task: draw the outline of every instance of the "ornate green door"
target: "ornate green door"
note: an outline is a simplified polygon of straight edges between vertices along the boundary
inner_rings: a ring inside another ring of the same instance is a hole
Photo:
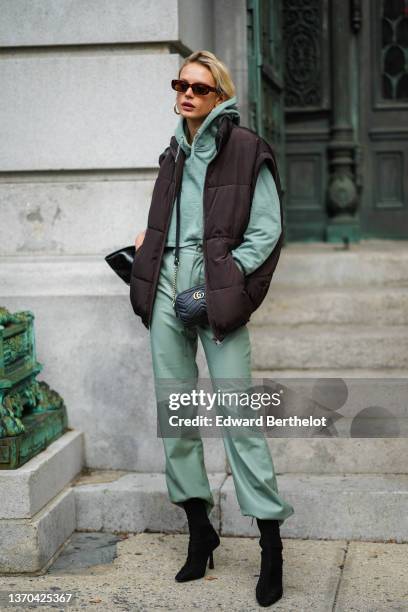
[[[352,162],[351,150],[354,144],[351,135],[350,118],[348,114],[349,101],[348,73],[343,68],[343,63],[348,64],[349,39],[344,43],[339,43],[331,37],[330,18],[336,23],[336,29],[342,32],[351,30],[349,25],[344,28],[346,17],[340,22],[336,21],[338,10],[348,11],[349,2],[331,3],[327,0],[285,0],[282,4],[282,33],[285,58],[284,73],[284,91],[287,189],[285,197],[286,233],[287,241],[324,241],[328,239],[327,232],[329,217],[327,197],[331,173],[338,170],[340,164]],[[332,138],[340,141],[331,169],[329,154]],[[331,65],[331,39],[339,56]],[[333,94],[336,105],[331,104],[331,92],[337,78],[336,91],[340,89],[341,95]]]
[[[247,0],[248,51],[249,73],[249,127],[254,130],[271,144],[277,156],[282,187],[286,191],[285,152],[285,134],[283,96],[283,54],[281,17],[281,0]]]
[[[360,216],[362,236],[369,237],[407,239],[408,235],[408,21],[408,0],[364,0],[362,7],[363,11],[363,22],[360,58],[360,137],[363,153],[362,165],[363,185]]]
[[[356,0],[333,2],[326,0],[247,0],[248,21],[249,107],[249,125],[266,139],[276,151],[285,192],[285,234],[288,241],[313,241],[346,242],[369,238],[408,239],[408,18],[408,0]]]

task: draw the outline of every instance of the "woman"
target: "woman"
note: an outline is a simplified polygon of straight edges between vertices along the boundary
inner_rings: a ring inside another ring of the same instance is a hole
[[[246,322],[265,296],[279,256],[282,237],[281,210],[277,188],[271,171],[273,159],[267,144],[249,129],[240,126],[234,86],[226,66],[210,51],[198,51],[186,58],[172,87],[178,91],[174,111],[181,116],[169,146],[159,157],[160,171],[154,188],[147,229],[135,238],[136,249],[130,293],[133,308],[149,330],[157,401],[161,405],[161,381],[173,380],[181,391],[198,377],[196,358],[198,334],[203,346],[212,382],[219,380],[247,380],[251,378],[250,341]],[[255,517],[260,531],[261,565],[255,596],[261,605],[270,605],[282,597],[282,546],[279,527],[295,510],[279,496],[272,458],[264,436],[235,438],[223,432],[223,440],[242,515]],[[195,438],[163,437],[166,460],[166,480],[170,500],[186,511],[190,535],[187,560],[175,578],[179,582],[204,577],[208,558],[213,568],[213,551],[221,542],[208,517],[214,504],[204,463],[202,440],[198,434]],[[176,207],[173,202],[180,188],[180,259],[177,276],[177,293],[205,282],[209,325],[186,328],[176,316],[173,305],[174,248],[176,243]]]

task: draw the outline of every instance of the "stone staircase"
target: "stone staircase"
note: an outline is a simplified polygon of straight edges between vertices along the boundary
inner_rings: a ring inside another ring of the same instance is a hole
[[[404,242],[366,241],[345,250],[326,244],[290,245],[284,249],[267,298],[251,320],[253,379],[272,378],[408,378],[408,245]],[[284,537],[399,541],[408,541],[408,491],[407,438],[345,438],[269,438],[280,493],[295,507],[295,514],[283,524],[281,532]],[[184,512],[169,502],[163,473],[108,472],[91,471],[89,475],[81,476],[75,486],[78,529],[137,531],[187,531]],[[227,465],[225,473],[208,473],[216,505],[211,519],[223,535],[259,535],[255,521],[241,515],[236,499],[232,477]],[[204,439],[206,458],[213,452],[212,440]]]
[[[289,246],[284,249],[268,295],[261,307],[252,317],[253,363],[255,372],[300,370],[302,375],[314,375],[313,371],[336,371],[339,376],[346,371],[360,377],[362,371],[372,371],[374,376],[385,374],[403,376],[408,370],[408,248],[406,242],[368,241],[359,245],[352,245],[349,250],[342,250],[332,245],[319,245]]]
[[[317,378],[321,377],[375,379],[408,377],[408,247],[406,242],[366,241],[345,250],[329,245],[290,245],[284,251],[265,303],[254,315],[251,321],[254,373],[254,378]],[[365,539],[395,539],[407,542],[408,534],[408,438],[338,438],[303,439],[277,438],[269,441],[278,477],[279,490],[294,504],[295,513],[281,530],[288,536]]]

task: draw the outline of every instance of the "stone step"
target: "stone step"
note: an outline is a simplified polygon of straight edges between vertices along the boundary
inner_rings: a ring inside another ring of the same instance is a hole
[[[61,548],[76,528],[75,498],[72,487],[68,486],[62,490],[40,510],[29,519],[0,519],[0,574],[29,573],[43,573],[54,557],[58,555]]]
[[[408,368],[408,328],[404,326],[383,326],[379,325],[374,328],[360,325],[318,324],[308,325],[303,324],[295,327],[283,325],[275,326],[251,326],[252,366],[254,370],[286,370],[289,366],[294,369],[351,369],[356,368],[375,369],[394,368],[403,369]]]
[[[36,253],[35,257],[25,255],[17,256],[0,256],[0,285],[2,289],[2,296],[9,298],[22,296],[26,297],[51,296],[108,296],[129,295],[129,287],[115,275],[105,261],[103,255],[61,255],[56,256]]]
[[[91,475],[77,480],[73,487],[75,492],[76,504],[77,530],[104,531],[121,531],[141,532],[145,530],[154,531],[182,531],[187,529],[186,515],[182,509],[169,502],[166,483],[164,474],[154,472],[148,473],[137,472],[119,473],[116,479],[109,478],[103,483],[98,476],[98,470],[93,470]],[[215,503],[212,515],[215,527],[220,525],[219,506],[219,492],[223,483],[227,477],[227,473],[208,473],[209,481]],[[98,482],[92,482],[96,476]]]
[[[367,240],[351,246],[347,251],[329,243],[289,244],[284,246],[271,284],[270,293],[275,293],[281,286],[307,288],[311,290],[320,287],[357,288],[373,286],[380,288],[389,288],[408,287],[408,241]],[[103,254],[95,255],[67,255],[59,254],[57,258],[52,255],[36,253],[35,258],[30,255],[0,256],[0,284],[3,296],[76,295],[128,295],[128,289],[124,283],[119,282],[104,260]]]
[[[342,539],[374,541],[387,541],[408,542],[408,475],[349,475],[308,475],[300,473],[282,475],[277,478],[279,494],[294,507],[294,514],[282,524],[281,533],[283,537],[327,539]],[[252,526],[248,522],[248,517],[242,516],[237,501],[231,475],[224,483],[221,490],[221,504],[222,530],[224,535],[236,535],[249,536],[258,534],[255,519]]]
[[[81,470],[84,462],[84,436],[82,432],[77,430],[68,430],[39,453],[17,469],[13,470],[0,470],[0,531],[3,519],[30,519],[68,485]]]
[[[277,473],[299,473],[299,465],[304,473],[324,474],[355,473],[407,473],[408,437],[408,416],[406,402],[408,395],[408,370],[312,370],[253,370],[251,379],[255,392],[271,392],[271,386],[277,382],[295,393],[295,403],[289,402],[286,416],[294,415],[305,416],[314,411],[301,412],[309,406],[309,398],[318,402],[315,415],[329,413],[331,409],[336,411],[335,429],[326,437],[315,435],[314,431],[308,430],[291,433],[288,427],[283,432],[268,430],[267,437]],[[381,408],[384,421],[375,428],[365,409],[376,406],[374,413],[378,416]],[[362,436],[362,418],[367,418]],[[258,412],[249,410],[250,416],[258,416]],[[297,401],[302,397],[306,399],[306,403]]]
[[[408,542],[408,529],[406,508],[408,500],[408,475],[382,474],[362,475],[325,475],[285,474],[278,477],[279,494],[294,507],[295,513],[282,524],[281,531],[283,537],[326,539],[342,539]],[[73,488],[75,494],[78,530],[140,532],[144,531],[187,532],[188,528],[184,511],[169,500],[164,473],[143,474],[134,472],[119,476],[116,481],[82,484],[80,478]],[[215,503],[211,518],[214,525],[222,535],[239,536],[259,536],[256,521],[251,517],[241,515],[236,498],[232,476],[221,473],[208,474]]]
[[[275,325],[326,324],[397,325],[408,325],[408,287],[363,287],[350,287],[346,289],[321,287],[317,288],[291,287],[272,285],[269,292],[259,308],[254,312],[251,318],[251,325]]]
[[[362,379],[371,378],[381,379],[385,378],[404,379],[408,378],[408,368],[380,368],[376,369],[360,368],[322,368],[318,369],[314,368],[294,369],[288,368],[284,370],[276,370],[252,369],[252,376],[257,379],[278,377],[279,378],[354,378]]]
[[[279,284],[312,288],[329,286],[346,287],[355,286],[359,287],[371,285],[382,287],[408,287],[408,241],[367,240],[353,245],[347,250],[329,243],[287,244],[282,250],[279,262],[272,281],[272,287]]]
[[[83,432],[76,430],[69,430],[16,470],[0,470],[0,573],[30,573],[43,572],[76,528],[75,497],[70,483],[82,469],[84,457]]]
[[[277,474],[299,473],[300,467],[303,474],[338,475],[343,473],[354,474],[407,474],[408,438],[399,438],[281,438],[267,439]]]
[[[408,441],[407,437],[395,438],[360,438],[340,437],[336,438],[276,438],[268,440],[277,473],[297,473],[301,464],[303,473],[326,474],[338,474],[343,472],[352,474],[386,473],[407,474]],[[351,379],[362,381],[372,378],[380,384],[385,394],[387,393],[386,385],[382,383],[382,379],[391,379],[396,382],[408,383],[408,369],[388,369],[370,370],[357,368],[352,370],[343,369],[309,370],[252,370],[252,377],[255,385],[262,384],[262,380],[287,380],[290,386],[290,380],[309,379],[315,380],[331,378],[347,382]]]

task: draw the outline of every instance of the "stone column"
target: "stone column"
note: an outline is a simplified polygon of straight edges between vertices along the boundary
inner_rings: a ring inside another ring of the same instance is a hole
[[[331,55],[332,95],[332,110],[331,141],[328,146],[329,182],[327,197],[327,207],[329,216],[326,239],[330,242],[343,242],[355,241],[359,239],[359,225],[357,216],[358,196],[355,178],[355,136],[351,119],[352,115],[351,76],[351,54],[352,36],[350,8],[350,2],[332,2],[331,7],[331,41],[332,51]]]

